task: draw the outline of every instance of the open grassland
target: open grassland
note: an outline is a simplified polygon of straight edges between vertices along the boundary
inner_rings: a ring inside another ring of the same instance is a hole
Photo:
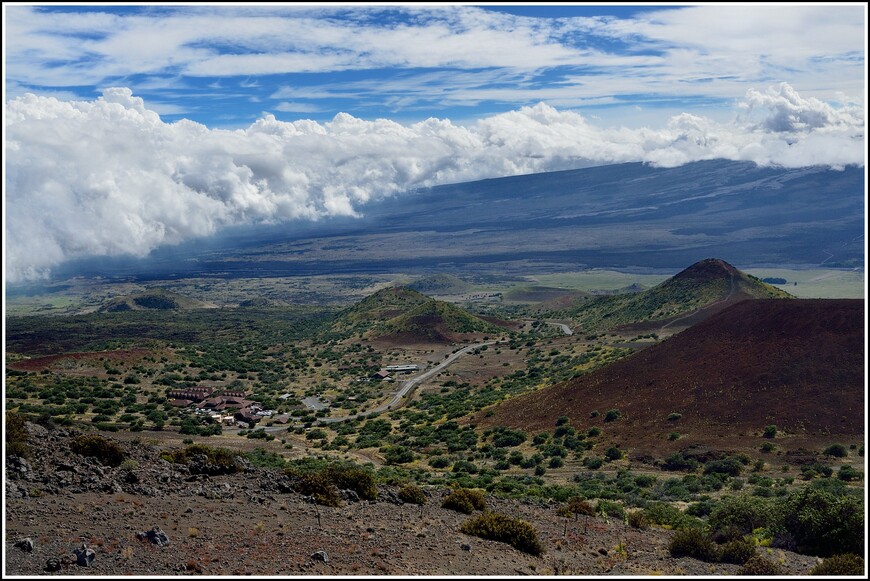
[[[747,269],[746,272],[760,278],[772,277],[785,279],[787,283],[774,285],[799,298],[851,298],[856,299],[865,297],[865,275],[863,270],[823,269],[800,269],[761,268],[759,269]]]

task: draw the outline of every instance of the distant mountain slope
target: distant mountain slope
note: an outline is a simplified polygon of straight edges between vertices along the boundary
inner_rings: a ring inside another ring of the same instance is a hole
[[[212,306],[204,302],[162,289],[152,289],[147,291],[126,296],[115,297],[107,301],[99,308],[99,312],[118,312],[134,310],[167,310],[188,309],[207,308]]]
[[[687,435],[687,441],[756,433],[770,423],[789,433],[842,434],[862,434],[865,427],[864,406],[864,302],[860,300],[760,300],[745,300],[664,341],[585,376],[502,403],[475,417],[478,426],[514,425],[531,430],[551,429],[558,417],[567,414],[575,426],[602,425],[607,437],[638,448],[660,448],[672,445],[665,436],[673,430]],[[617,421],[601,424],[601,418],[591,419],[591,412],[618,409],[623,416]],[[676,421],[667,419],[672,412],[683,415]]]
[[[417,273],[466,271],[527,275],[532,267],[566,272],[584,267],[635,267],[675,269],[709,256],[721,256],[741,265],[778,264],[815,264],[857,266],[864,264],[865,168],[849,166],[840,171],[821,167],[794,168],[760,167],[748,162],[712,160],[663,169],[640,163],[619,164],[440,186],[390,197],[358,208],[362,217],[249,228],[157,250],[144,260],[120,258],[82,261],[59,268],[56,275],[128,276],[136,279],[186,277],[202,274],[224,278],[286,276],[364,272]]]
[[[423,294],[434,295],[444,295],[459,294],[467,292],[471,287],[467,282],[453,275],[441,273],[423,277],[406,286]]]
[[[690,324],[744,299],[789,298],[789,294],[740,271],[723,260],[712,258],[697,262],[659,285],[644,291],[599,297],[556,313],[561,317],[569,316],[575,320],[583,330],[596,330],[640,323],[656,322],[656,326],[703,308]]]
[[[492,323],[483,320],[451,304],[433,299],[407,287],[397,286],[383,289],[338,314],[333,331],[363,333],[369,338],[381,338],[386,340],[410,342],[454,342],[460,335],[474,333],[497,333],[505,331]]]

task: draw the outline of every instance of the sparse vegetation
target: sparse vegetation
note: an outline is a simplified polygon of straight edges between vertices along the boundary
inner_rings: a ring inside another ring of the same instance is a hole
[[[762,436],[765,438],[772,439],[777,435],[778,429],[776,425],[768,425],[764,428]]]
[[[832,556],[823,560],[823,562],[817,565],[811,570],[810,575],[827,576],[861,576],[865,575],[865,562],[863,558],[856,554],[852,553],[846,553]]]
[[[96,458],[102,464],[108,466],[120,466],[125,459],[125,455],[122,448],[118,443],[97,434],[86,434],[75,437],[71,442],[70,446],[73,452],[83,456]]]
[[[441,507],[466,514],[470,514],[475,510],[485,511],[487,507],[484,495],[480,491],[469,489],[460,488],[451,492],[444,500]]]
[[[535,556],[540,555],[543,551],[543,547],[538,539],[537,533],[532,525],[524,521],[493,512],[488,512],[468,520],[461,526],[460,531],[464,533],[509,544],[519,550]]]
[[[715,562],[719,559],[715,544],[703,530],[698,528],[687,528],[676,531],[669,544],[669,553],[675,557],[688,557],[693,558],[707,562]]]
[[[427,500],[427,497],[423,490],[418,486],[414,484],[405,484],[399,491],[399,497],[403,502],[411,504],[422,505],[426,504]]]
[[[778,576],[783,574],[783,569],[776,561],[758,554],[754,554],[741,568],[738,572],[739,575],[754,576]]]
[[[5,419],[5,435],[6,445],[5,450],[6,456],[18,456],[24,458],[28,458],[31,452],[28,444],[29,436],[26,428],[24,416],[15,412],[7,411]]]

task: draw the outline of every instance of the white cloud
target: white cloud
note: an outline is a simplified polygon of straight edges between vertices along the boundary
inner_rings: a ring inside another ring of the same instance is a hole
[[[863,110],[851,104],[836,108],[815,99],[802,98],[788,84],[762,91],[749,91],[744,106],[753,113],[745,122],[722,124],[693,114],[676,115],[664,130],[598,127],[576,112],[557,110],[543,103],[483,119],[466,127],[435,118],[408,126],[384,119],[367,121],[342,113],[325,123],[306,120],[282,123],[268,114],[243,130],[210,129],[187,119],[169,124],[127,88],[111,88],[95,101],[67,101],[29,94],[8,102],[6,116],[6,276],[11,282],[31,279],[68,260],[89,255],[145,255],[154,248],[213,233],[228,225],[315,219],[365,212],[365,203],[422,186],[615,162],[644,161],[668,167],[700,159],[725,158],[788,166],[864,164]]]

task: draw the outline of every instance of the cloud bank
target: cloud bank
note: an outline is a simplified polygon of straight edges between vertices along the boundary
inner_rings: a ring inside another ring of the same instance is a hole
[[[6,278],[12,283],[48,277],[52,267],[83,256],[145,255],[158,246],[210,235],[229,225],[315,220],[333,216],[353,216],[363,212],[367,202],[426,186],[600,164],[639,161],[670,167],[694,161],[721,158],[790,167],[864,165],[864,109],[851,103],[836,107],[812,98],[803,98],[786,83],[763,91],[749,90],[735,122],[724,124],[690,114],[678,115],[662,130],[597,127],[577,112],[560,111],[543,103],[484,118],[467,127],[434,117],[408,126],[384,119],[366,121],[341,112],[325,124],[307,120],[282,123],[269,114],[241,130],[212,129],[188,120],[166,123],[128,88],[109,88],[95,101],[66,101],[29,94],[7,103],[6,182]]]

